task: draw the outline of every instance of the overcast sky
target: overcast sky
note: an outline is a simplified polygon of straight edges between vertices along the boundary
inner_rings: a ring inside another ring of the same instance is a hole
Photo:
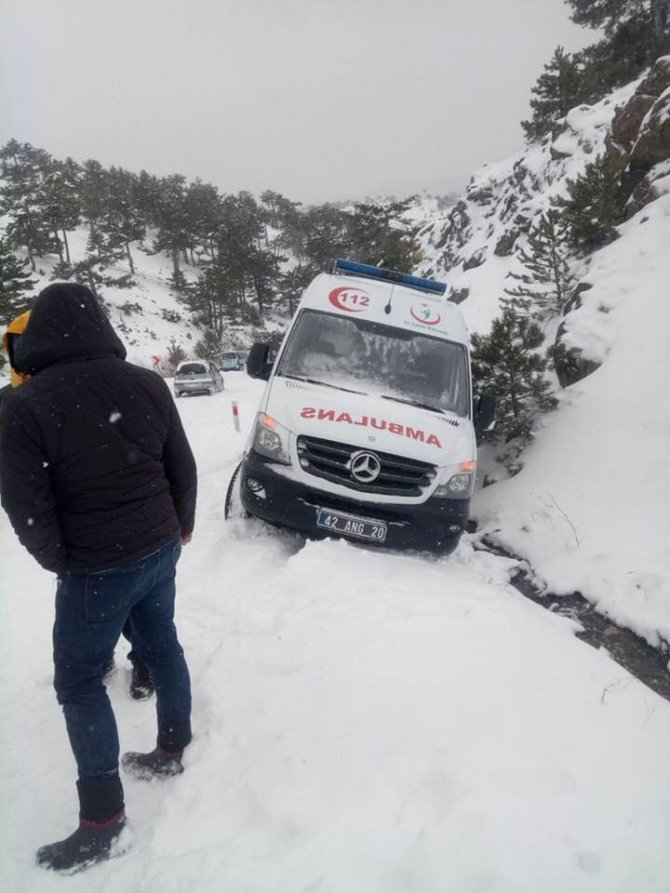
[[[529,90],[557,43],[574,50],[593,40],[593,34],[571,24],[564,0],[179,0],[0,0],[0,144],[12,137],[43,147],[57,157],[88,158],[160,175],[177,172],[215,182],[222,191],[275,189],[298,201],[317,202],[380,194],[404,195],[424,189],[437,193],[462,188],[475,167],[513,153],[524,143],[518,121],[528,114]]]

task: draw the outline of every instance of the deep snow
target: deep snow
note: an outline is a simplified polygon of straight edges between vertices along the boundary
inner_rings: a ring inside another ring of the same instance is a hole
[[[3,603],[0,743],[3,801],[0,871],[4,890],[20,893],[47,891],[198,893],[210,891],[312,893],[476,893],[574,893],[580,891],[667,893],[670,888],[670,791],[666,783],[670,706],[609,659],[574,638],[572,624],[531,604],[506,584],[510,562],[474,551],[469,540],[448,561],[376,552],[341,542],[307,542],[241,521],[224,523],[222,502],[245,437],[233,430],[230,399],[239,399],[244,430],[251,425],[261,387],[241,374],[228,374],[225,393],[177,401],[197,456],[202,483],[195,540],[184,551],[178,577],[178,624],[193,676],[195,737],[183,776],[157,785],[125,780],[132,849],[123,857],[66,880],[33,867],[34,848],[72,830],[76,815],[73,762],[51,684],[50,633],[54,580],[22,551],[2,518]],[[124,646],[118,646],[118,671],[109,683],[124,749],[151,748],[154,734],[154,705],[130,700]]]
[[[518,476],[480,491],[473,506],[485,529],[505,546],[527,559],[554,595],[580,591],[604,613],[642,635],[654,646],[670,641],[670,420],[668,411],[670,307],[666,292],[670,278],[670,195],[664,195],[622,226],[620,238],[593,256],[585,279],[594,287],[582,295],[583,306],[565,318],[567,343],[603,365],[588,377],[559,393],[561,409],[546,417],[534,445],[523,456],[524,468]]]

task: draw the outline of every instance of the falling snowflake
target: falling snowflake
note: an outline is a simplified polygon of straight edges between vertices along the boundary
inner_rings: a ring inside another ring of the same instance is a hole
[[[120,412],[116,411],[114,411],[110,414],[109,419],[109,423],[114,423],[120,420],[122,416]]]

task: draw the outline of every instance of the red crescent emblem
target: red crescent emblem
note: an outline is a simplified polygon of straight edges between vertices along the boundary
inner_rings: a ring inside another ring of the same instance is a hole
[[[438,312],[436,318],[431,320],[418,315],[412,307],[410,311],[412,317],[418,322],[424,325],[433,326],[441,323],[442,319],[441,315]]]

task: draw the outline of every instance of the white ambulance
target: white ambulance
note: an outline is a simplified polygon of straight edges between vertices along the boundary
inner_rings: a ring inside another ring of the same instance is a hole
[[[269,345],[255,344],[246,365],[250,375],[268,381],[235,484],[244,511],[268,522],[313,536],[337,536],[394,548],[428,549],[446,554],[455,548],[467,522],[476,466],[475,427],[487,428],[493,420],[493,399],[482,396],[473,415],[467,331],[459,309],[444,299],[445,284],[347,261],[337,261],[331,274],[319,274],[307,288],[273,364],[268,362]]]

